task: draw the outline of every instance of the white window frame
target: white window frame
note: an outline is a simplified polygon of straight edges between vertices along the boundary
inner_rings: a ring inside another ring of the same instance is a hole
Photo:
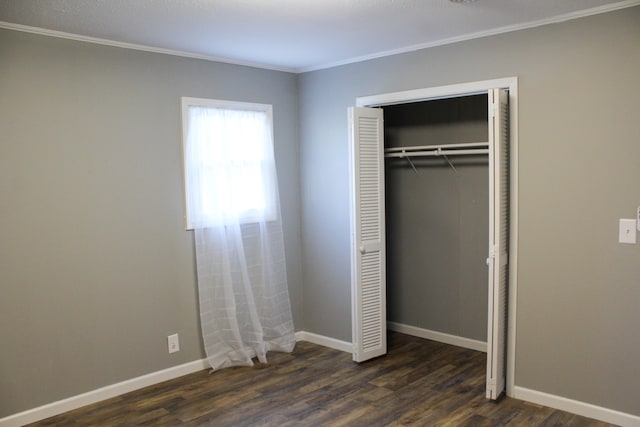
[[[193,230],[195,227],[189,213],[189,208],[187,184],[187,171],[186,152],[189,127],[189,108],[193,107],[264,112],[267,117],[270,133],[270,153],[273,157],[274,144],[273,133],[273,110],[272,105],[266,104],[242,102],[225,100],[201,98],[187,97],[181,97],[182,148],[183,162],[184,215],[185,230]],[[277,183],[274,169],[273,180],[268,190],[271,194],[269,195],[270,201],[262,215],[247,215],[242,218],[240,224],[253,223],[263,221],[272,221],[276,220],[278,216],[277,201]]]

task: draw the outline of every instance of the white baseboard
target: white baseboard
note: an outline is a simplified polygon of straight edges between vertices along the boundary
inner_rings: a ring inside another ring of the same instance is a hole
[[[209,368],[207,360],[203,359],[191,362],[120,382],[81,394],[11,415],[0,419],[0,427],[18,427],[41,420],[126,393],[201,370]],[[307,332],[296,332],[296,340],[301,340],[347,352],[353,351],[351,343]]]
[[[452,345],[470,349],[487,353],[487,346],[486,342],[471,339],[448,334],[394,322],[387,322],[388,329],[394,331],[422,338],[440,342]]]
[[[352,343],[308,332],[300,331],[295,333],[297,341],[307,341],[319,345],[327,347],[349,353],[352,353],[353,349]]]
[[[17,427],[38,421],[72,410],[145,387],[182,376],[205,369],[209,367],[208,363],[206,359],[202,359],[169,368],[127,380],[78,395],[8,416],[0,419],[0,427]]]
[[[8,416],[0,419],[0,427],[18,427],[57,415],[72,410],[142,388],[208,368],[208,363],[205,358],[134,378],[62,400]],[[640,427],[640,416],[633,415],[594,405],[521,387],[515,385],[513,396],[515,398],[550,407],[625,427]],[[480,351],[486,351],[486,343],[401,324],[389,322],[388,326],[390,330]],[[297,341],[306,341],[345,352],[352,353],[352,343],[308,332],[301,331],[295,333]]]
[[[515,386],[513,396],[515,398],[561,410],[605,422],[625,427],[640,427],[640,416],[633,415],[579,401],[574,400],[537,391],[518,386]]]
[[[640,427],[640,417],[606,408],[521,387],[515,385],[513,397],[519,399],[546,406],[625,427]],[[486,343],[484,342],[456,336],[388,321],[387,325],[389,330],[462,347],[478,351],[486,352]],[[351,343],[312,333],[302,331],[296,333],[296,340],[305,341],[346,352],[353,352]]]

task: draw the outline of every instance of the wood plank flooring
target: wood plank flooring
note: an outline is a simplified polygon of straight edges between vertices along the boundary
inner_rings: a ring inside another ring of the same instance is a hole
[[[250,368],[231,368],[212,373],[202,371],[142,389],[35,423],[31,426],[266,426],[545,426],[581,426],[598,427],[611,425],[572,414],[507,398],[496,404],[484,398],[486,354],[397,333],[389,332],[389,355],[357,365],[351,361],[351,355],[305,342],[298,342],[293,354],[269,353],[269,364]]]

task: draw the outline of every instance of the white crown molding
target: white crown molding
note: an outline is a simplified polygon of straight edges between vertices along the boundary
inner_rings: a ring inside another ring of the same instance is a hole
[[[471,40],[496,35],[562,22],[609,12],[640,5],[640,0],[625,0],[619,2],[565,14],[545,19],[501,27],[489,30],[477,32],[439,40],[376,53],[310,67],[298,68],[294,70],[297,73],[303,73],[336,67],[399,54]]]
[[[624,0],[619,2],[556,16],[555,17],[478,32],[400,48],[309,67],[296,68],[282,67],[201,54],[186,51],[167,49],[144,45],[123,42],[80,35],[47,29],[0,21],[1,28],[66,39],[142,51],[230,64],[298,74],[361,62],[373,59],[435,47],[495,35],[561,22],[613,11],[640,5],[640,0]]]
[[[209,61],[276,71],[292,73],[296,72],[294,68],[281,67],[257,63],[201,54],[185,51],[168,49],[150,46],[116,41],[53,30],[0,21],[0,28],[65,39],[128,49],[168,55]]]

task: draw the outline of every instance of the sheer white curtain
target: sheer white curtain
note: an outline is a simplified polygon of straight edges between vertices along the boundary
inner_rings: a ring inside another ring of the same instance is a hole
[[[188,228],[194,228],[202,332],[208,360],[213,369],[239,365],[253,365],[252,358],[256,357],[264,364],[267,351],[293,351],[295,339],[286,276],[286,269],[273,149],[270,107],[258,111],[252,110],[188,105],[183,99],[185,174]]]

